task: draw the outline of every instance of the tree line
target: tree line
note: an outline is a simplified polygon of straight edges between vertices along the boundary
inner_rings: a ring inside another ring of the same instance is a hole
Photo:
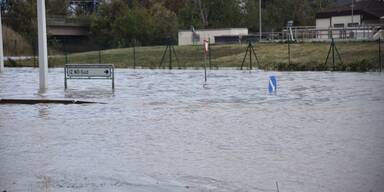
[[[252,32],[257,32],[259,27],[259,0],[101,0],[96,11],[89,15],[90,19],[90,39],[105,48],[112,47],[124,47],[129,46],[133,43],[144,45],[164,44],[169,39],[176,42],[178,30],[183,29],[183,30],[215,28],[224,28],[241,27],[248,28]],[[296,26],[315,25],[315,12],[334,5],[334,0],[262,0],[262,15],[263,31],[280,31],[286,24],[288,20],[293,20]],[[9,26],[22,35],[31,43],[35,40],[37,35],[36,8],[36,0],[2,0],[2,13],[5,18],[4,23]],[[80,16],[85,13],[80,10],[73,12],[68,9],[69,0],[46,0],[47,16],[58,15],[75,17]]]

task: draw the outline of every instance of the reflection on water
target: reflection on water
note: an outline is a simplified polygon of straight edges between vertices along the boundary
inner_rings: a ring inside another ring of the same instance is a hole
[[[87,99],[108,98],[113,97],[115,93],[114,89],[104,89],[90,88],[88,89],[79,90],[75,89],[69,89],[65,90],[65,98],[69,98],[73,99],[80,98]]]
[[[49,114],[49,109],[48,105],[42,104],[40,108],[39,106],[38,113],[38,117],[41,118],[47,118]]]
[[[384,191],[384,128],[384,77],[376,73],[285,72],[244,72],[233,70],[221,70],[209,71],[208,82],[204,87],[204,72],[197,70],[136,70],[118,69],[116,76],[116,90],[111,89],[110,81],[69,80],[69,89],[64,90],[62,69],[50,69],[48,89],[43,93],[38,93],[38,69],[19,68],[0,73],[0,98],[40,98],[85,100],[101,102],[108,104],[62,105],[0,105],[0,190],[15,191],[228,191],[276,191],[276,180],[281,191],[322,191],[355,192],[366,191],[379,192]],[[269,95],[267,88],[270,74],[278,77],[277,95]]]

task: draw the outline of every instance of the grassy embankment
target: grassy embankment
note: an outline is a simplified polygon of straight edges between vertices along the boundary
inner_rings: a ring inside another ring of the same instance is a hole
[[[332,58],[329,59],[328,65],[323,65],[329,49],[329,43],[305,43],[291,44],[291,65],[288,64],[287,44],[279,43],[261,43],[255,45],[255,50],[260,62],[258,68],[270,70],[332,70]],[[336,70],[341,71],[373,71],[378,69],[378,44],[375,42],[340,42],[336,44],[344,63],[340,63],[336,57]],[[212,66],[225,67],[240,67],[246,50],[247,44],[232,44],[230,45],[213,45],[211,52],[211,62]],[[165,46],[153,46],[151,47],[136,47],[136,66],[147,68],[158,68]],[[133,68],[133,48],[124,48],[122,49],[113,49],[101,51],[101,63],[111,63],[120,68]],[[191,67],[195,68],[203,66],[202,46],[174,46],[179,60],[180,67]],[[90,64],[99,62],[99,51],[79,53],[67,55],[68,63],[85,63]],[[62,56],[49,57],[49,67],[61,67],[65,64],[66,58]],[[11,63],[7,62],[8,66],[34,66],[34,62],[31,58],[30,60],[18,61]],[[163,67],[168,67],[168,63],[169,55],[167,54],[164,62]],[[175,60],[173,62],[173,68],[179,68]],[[247,58],[245,64],[249,64],[249,58]]]
[[[3,35],[3,41],[4,55],[9,56],[7,55],[15,56],[19,56],[19,55],[23,56],[28,55],[32,55],[33,51],[32,47],[21,35],[14,31],[9,27],[5,25],[4,24],[2,33]]]

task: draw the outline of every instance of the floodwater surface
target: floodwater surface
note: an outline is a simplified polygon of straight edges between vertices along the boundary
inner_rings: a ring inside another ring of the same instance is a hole
[[[208,71],[208,83],[203,87],[203,70],[148,70],[116,69],[116,89],[112,92],[110,80],[69,80],[68,89],[64,90],[63,69],[49,69],[49,88],[43,93],[38,92],[38,69],[28,68],[8,69],[0,75],[0,98],[31,98],[70,99],[103,102],[107,104],[61,105],[57,104],[16,105],[12,104],[0,105],[0,191],[17,192],[37,192],[46,191],[59,192],[74,191],[78,192],[133,191],[153,192],[206,191],[220,192],[245,191],[277,192],[277,185],[280,192],[384,192],[384,75],[377,73],[288,72],[276,72],[225,70]],[[268,95],[267,91],[269,75],[276,75],[278,80],[277,94]]]

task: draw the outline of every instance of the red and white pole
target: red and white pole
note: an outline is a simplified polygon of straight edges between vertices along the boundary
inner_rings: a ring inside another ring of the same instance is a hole
[[[207,81],[207,68],[206,70],[207,66],[207,59],[209,48],[209,41],[206,39],[204,39],[204,62],[205,78],[205,84]]]

